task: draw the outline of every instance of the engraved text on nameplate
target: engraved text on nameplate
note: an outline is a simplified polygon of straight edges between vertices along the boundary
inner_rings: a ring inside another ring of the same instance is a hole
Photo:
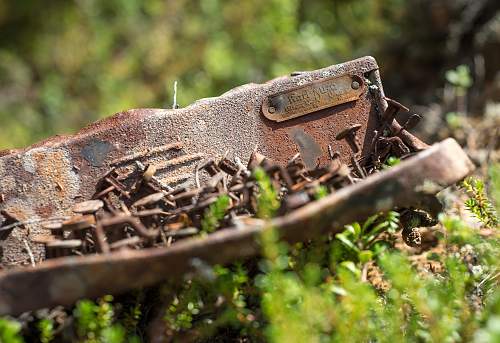
[[[268,119],[279,122],[294,118],[329,107],[357,100],[363,92],[364,86],[362,79],[358,76],[344,75],[342,76],[320,80],[306,84],[297,88],[272,95],[265,99],[262,106],[262,112]]]

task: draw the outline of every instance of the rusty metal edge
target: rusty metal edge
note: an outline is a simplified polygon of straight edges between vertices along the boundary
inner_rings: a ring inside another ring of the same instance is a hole
[[[92,298],[111,293],[116,294],[132,289],[151,285],[167,279],[175,279],[194,271],[193,259],[198,259],[210,264],[225,263],[254,256],[259,253],[258,239],[262,231],[274,227],[283,239],[292,242],[308,240],[323,234],[338,232],[346,224],[366,217],[380,211],[386,211],[396,207],[406,207],[416,203],[418,197],[426,195],[424,186],[431,183],[433,193],[461,180],[473,170],[474,166],[455,140],[447,139],[437,144],[392,168],[369,177],[362,182],[342,189],[320,200],[307,205],[283,217],[242,228],[229,228],[210,235],[206,238],[196,238],[179,242],[171,247],[80,257],[71,257],[46,261],[36,267],[18,268],[0,273],[0,314],[19,314],[26,311],[59,305],[70,305],[82,297]]]
[[[22,154],[32,149],[47,147],[55,148],[67,145],[87,139],[90,136],[95,136],[106,131],[120,122],[135,121],[139,121],[152,116],[164,115],[177,116],[195,110],[200,105],[209,106],[226,99],[230,99],[239,92],[253,85],[258,85],[263,86],[264,92],[271,93],[283,86],[293,88],[301,82],[311,82],[320,81],[325,78],[325,73],[340,73],[351,74],[355,72],[364,73],[374,71],[378,73],[379,66],[373,56],[364,56],[359,58],[319,69],[308,71],[298,76],[280,76],[259,84],[249,83],[235,87],[217,96],[198,99],[185,107],[176,109],[152,108],[134,108],[119,112],[91,123],[87,125],[73,134],[65,134],[52,136],[25,147],[4,149],[0,149],[0,159],[11,155]]]

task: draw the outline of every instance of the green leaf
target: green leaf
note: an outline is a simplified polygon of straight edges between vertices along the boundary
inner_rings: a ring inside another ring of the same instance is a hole
[[[359,252],[359,248],[355,246],[353,242],[352,242],[342,233],[340,233],[335,236],[343,245],[352,250],[356,252]]]
[[[344,296],[346,296],[348,294],[346,290],[343,288],[337,285],[332,284],[330,287],[331,292],[337,295]]]
[[[362,230],[364,234],[368,228],[378,219],[380,215],[378,214],[377,214],[370,216],[363,224]]]
[[[355,263],[351,261],[342,261],[340,265],[344,268],[346,269],[356,276],[360,276],[361,275],[361,271],[357,268]]]
[[[372,260],[374,254],[373,253],[371,250],[363,250],[358,253],[358,258],[362,264],[366,263]]]

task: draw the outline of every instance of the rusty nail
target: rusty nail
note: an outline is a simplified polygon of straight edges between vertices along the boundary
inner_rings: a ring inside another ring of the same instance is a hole
[[[87,229],[91,227],[96,224],[95,217],[92,215],[85,215],[81,216],[79,215],[71,218],[67,220],[62,223],[62,230],[74,231]]]
[[[54,258],[68,255],[72,250],[81,247],[83,241],[78,240],[54,240],[49,242],[45,246],[47,258]]]
[[[122,224],[127,224],[131,226],[136,231],[138,235],[148,239],[153,239],[157,237],[159,233],[157,230],[148,230],[142,223],[139,219],[131,216],[123,215],[118,215],[111,218],[106,219],[101,221],[103,227],[107,227]]]
[[[63,237],[62,222],[60,221],[54,221],[56,222],[51,222],[43,224],[42,223],[42,228],[46,230],[50,230],[55,237],[61,238]]]
[[[126,191],[125,188],[119,181],[112,177],[108,176],[103,179],[111,185],[114,186],[116,190],[117,190],[124,196],[128,199],[130,199],[130,195],[129,192]]]
[[[352,81],[351,86],[351,88],[355,90],[359,89],[360,85],[358,81]]]
[[[102,225],[98,222],[94,229],[94,234],[96,245],[97,251],[103,253],[108,253],[110,249],[109,245],[106,241],[106,236],[103,229]]]
[[[343,130],[336,135],[336,140],[340,140],[345,139],[353,151],[354,153],[358,153],[360,149],[355,137],[356,133],[362,126],[361,124],[355,124]]]
[[[149,182],[151,181],[153,177],[157,170],[157,168],[152,164],[150,164],[147,168],[143,175],[143,177],[144,181]]]
[[[171,231],[164,232],[167,237],[177,237],[190,236],[195,235],[199,233],[199,229],[193,227],[189,227],[187,228]]]
[[[56,240],[56,237],[54,235],[50,234],[38,234],[30,237],[31,242],[38,244],[46,244],[55,240]]]
[[[165,195],[162,191],[158,193],[154,193],[138,200],[133,204],[134,207],[138,207],[152,205],[159,202],[160,201],[165,197]]]
[[[226,158],[225,158],[221,160],[218,165],[221,170],[230,175],[233,176],[238,172],[239,168],[235,163],[230,160]]]
[[[96,212],[104,206],[104,204],[102,200],[90,200],[75,204],[72,209],[74,213],[87,214],[91,214]]]
[[[273,163],[271,160],[264,155],[256,151],[253,151],[248,162],[247,169],[252,170],[257,167],[259,166],[263,166],[264,167],[272,165]]]
[[[413,128],[419,123],[422,118],[421,116],[417,114],[412,114],[403,125],[402,128],[402,130],[409,130]]]
[[[151,208],[153,209],[148,209],[135,212],[134,215],[136,217],[146,217],[158,215],[167,216],[171,214],[172,213],[164,211],[160,208]]]
[[[129,237],[112,243],[109,247],[112,250],[116,250],[129,247],[129,246],[133,246],[142,243],[142,239],[141,238],[137,236],[132,236],[134,237]]]
[[[388,105],[388,106],[384,113],[382,117],[382,120],[385,125],[389,125],[392,123],[396,116],[401,110],[406,112],[410,110],[409,109],[400,103],[392,99],[386,97],[385,99]]]
[[[352,165],[356,171],[358,173],[359,177],[364,178],[366,177],[366,175],[364,171],[357,160],[355,156],[356,155],[352,155],[351,159]]]

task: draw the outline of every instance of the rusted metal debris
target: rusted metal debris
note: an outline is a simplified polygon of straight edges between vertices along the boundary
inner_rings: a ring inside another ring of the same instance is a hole
[[[360,166],[364,164],[372,150],[371,146],[377,135],[383,135],[382,118],[386,103],[376,61],[368,57],[293,76],[278,78],[261,85],[252,84],[237,88],[217,98],[202,99],[187,107],[173,110],[153,109],[130,110],[93,124],[72,136],[57,136],[22,150],[11,150],[0,153],[0,219],[4,226],[18,222],[31,223],[16,227],[1,244],[3,252],[0,263],[5,267],[28,264],[29,256],[20,245],[32,235],[44,233],[37,221],[56,216],[61,217],[69,216],[73,205],[94,195],[99,180],[114,166],[133,168],[137,162],[147,167],[152,165],[157,169],[152,183],[162,188],[194,185],[194,170],[201,161],[209,157],[221,158],[228,150],[230,155],[239,157],[244,165],[254,149],[282,166],[298,152],[295,133],[299,132],[302,142],[316,142],[315,149],[309,149],[315,145],[304,145],[304,160],[323,167],[329,163],[330,155],[335,153],[343,163],[351,163],[351,149],[348,142],[335,140],[336,135],[345,128],[355,124],[362,125],[355,137],[361,149],[359,153]],[[359,83],[358,91],[362,92],[357,100],[343,99],[343,87],[337,94],[332,87],[323,89],[331,92],[331,107],[323,108],[327,102],[324,95],[316,102],[311,99],[301,111],[306,115],[279,122],[269,120],[262,113],[262,107],[278,94],[286,94],[299,88],[307,90],[311,83],[321,84],[325,80],[347,77]],[[404,142],[408,141],[419,150],[424,144],[404,130],[397,134]],[[32,249],[36,260],[43,259],[43,248],[36,246]],[[399,130],[395,123],[386,123],[394,132]]]
[[[180,276],[197,268],[192,262],[221,263],[258,254],[255,240],[262,230],[273,225],[290,241],[305,240],[340,229],[346,223],[383,210],[414,205],[425,197],[429,213],[438,212],[439,204],[428,195],[465,177],[474,168],[456,142],[449,140],[430,147],[407,131],[420,118],[414,114],[402,127],[396,120],[399,111],[408,111],[406,107],[384,96],[375,61],[368,57],[321,70],[273,80],[266,84],[240,87],[218,98],[201,100],[187,108],[173,111],[157,110],[140,110],[125,112],[93,125],[72,137],[51,139],[24,150],[0,154],[0,235],[4,236],[2,265],[8,266],[45,261],[32,268],[11,269],[0,273],[0,313],[18,313],[47,306],[71,304],[79,298],[118,292]],[[280,192],[282,203],[278,218],[267,222],[254,219],[259,188],[251,172],[257,167],[263,168]],[[203,239],[190,237],[199,235],[204,212],[222,195],[229,196],[230,204],[220,230]],[[386,171],[379,172],[390,155],[405,160],[401,165]],[[318,185],[325,187],[333,194],[319,202],[313,202]],[[416,244],[418,233],[412,231],[410,236],[409,244]]]
[[[147,286],[168,279],[175,279],[190,272],[196,272],[196,261],[202,261],[207,264],[224,263],[253,256],[259,252],[257,239],[263,230],[276,227],[281,237],[290,242],[303,241],[326,234],[338,232],[346,224],[377,212],[389,210],[395,207],[409,207],[446,186],[460,180],[473,170],[473,166],[465,154],[453,139],[448,139],[404,161],[395,167],[369,176],[361,182],[350,185],[318,201],[309,203],[281,217],[268,221],[254,220],[246,222],[242,221],[238,226],[221,230],[202,238],[192,238],[181,241],[168,248],[156,248],[135,250],[127,249],[107,254],[91,255],[83,257],[75,256],[45,261],[36,267],[19,268],[0,274],[0,314],[18,314],[25,311],[58,305],[69,305],[83,297],[95,297],[110,293],[119,293],[135,288]]]

